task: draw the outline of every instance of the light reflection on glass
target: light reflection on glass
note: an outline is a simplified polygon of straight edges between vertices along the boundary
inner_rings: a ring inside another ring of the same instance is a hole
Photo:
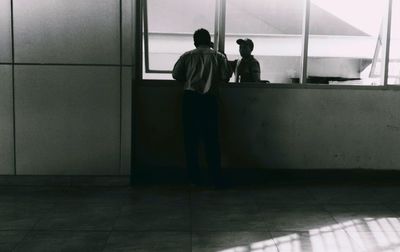
[[[379,53],[381,50],[382,30],[382,25],[386,0],[311,0],[310,15],[310,32],[308,52],[308,83],[321,83],[339,85],[382,85],[380,77],[380,69],[382,58]],[[355,14],[354,11],[360,9],[361,5],[363,9]]]

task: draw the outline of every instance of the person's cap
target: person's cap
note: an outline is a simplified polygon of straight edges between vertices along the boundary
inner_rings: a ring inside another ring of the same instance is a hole
[[[245,44],[249,46],[252,51],[254,48],[254,44],[252,40],[247,38],[245,39],[239,39],[235,42],[240,45],[243,44]]]

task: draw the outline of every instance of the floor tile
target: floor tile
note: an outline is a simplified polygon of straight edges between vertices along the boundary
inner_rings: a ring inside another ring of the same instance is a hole
[[[186,231],[190,230],[190,211],[189,204],[163,205],[156,204],[156,205],[139,204],[137,205],[127,205],[122,208],[121,212],[116,221],[114,227],[115,230],[127,230],[136,231],[145,230],[182,231]]]
[[[54,207],[54,204],[48,203],[32,203],[10,202],[5,202],[0,205],[0,230],[22,230],[31,229],[42,217],[51,212]]]
[[[400,232],[348,232],[349,234],[356,243],[361,248],[360,251],[386,252],[386,251],[395,252],[400,252]]]
[[[192,209],[192,226],[193,230],[226,231],[245,231],[249,230],[254,231],[268,231],[268,227],[266,227],[264,222],[263,216],[259,215],[256,207],[254,206],[242,205],[244,206],[233,206],[225,205],[227,206],[215,205],[204,205],[198,206],[194,205]]]
[[[295,205],[300,204],[317,204],[316,198],[311,194],[309,192],[306,188],[297,186],[292,186],[288,187],[275,187],[256,190],[252,191],[252,197],[258,205],[268,205],[276,203],[279,204],[291,204]]]
[[[54,212],[47,215],[42,218],[38,221],[34,227],[35,230],[99,230],[103,231],[112,230],[114,224],[120,212],[120,209],[115,207],[102,207],[95,205],[91,207],[84,206],[80,207],[76,205],[69,206],[71,207],[64,206],[60,208],[56,208]]]
[[[223,190],[219,191],[213,190],[209,190],[193,190],[191,197],[192,204],[222,205],[255,205],[256,202],[254,196],[253,190],[243,189],[241,190],[237,189]]]
[[[374,191],[378,197],[379,197],[381,202],[388,204],[395,204],[400,205],[400,186],[381,186],[374,188]]]
[[[378,193],[377,194],[374,187],[364,186],[317,186],[315,187],[308,187],[309,192],[313,195],[317,202],[327,204],[350,204],[373,203],[377,204],[382,203]]]
[[[210,252],[233,251],[244,251],[242,252],[261,251],[276,252],[278,251],[272,238],[269,232],[250,232],[246,231],[240,232],[206,232],[194,232],[192,239],[193,252]]]
[[[358,245],[352,238],[352,237],[343,230],[332,229],[328,229],[315,229],[305,232],[272,232],[271,234],[276,245],[280,252],[317,252],[321,251],[326,252],[359,252],[361,248]]]
[[[392,222],[396,220],[400,216],[393,211],[387,207],[383,205],[361,204],[363,205],[355,204],[351,205],[347,204],[345,205],[325,205],[324,207],[333,217],[338,223],[345,225],[347,229],[353,226],[359,231],[383,230],[400,229],[400,225],[390,224],[384,224],[386,223],[390,223],[389,220]]]
[[[205,187],[194,188],[182,186],[145,186],[128,188],[86,187],[46,187],[38,186],[16,187],[5,187],[0,189],[0,251],[46,251],[118,251],[185,252],[189,251],[206,252],[256,252],[260,251],[299,252],[349,251],[354,252],[391,252],[400,250],[400,203],[397,199],[399,189],[395,186],[378,187],[374,186],[295,186],[243,187],[215,190]]]
[[[0,251],[11,251],[16,247],[18,243],[22,241],[22,240],[28,232],[29,231],[0,231]]]
[[[104,252],[129,252],[133,251],[138,252],[180,252],[186,252],[191,251],[191,237],[190,232],[122,232],[114,231],[111,235],[107,242]]]
[[[261,216],[266,226],[268,226],[271,231],[307,231],[311,229],[329,225],[333,225],[337,223],[333,218],[327,211],[322,208],[318,206],[304,206],[290,207],[274,205],[270,207],[265,207],[259,210],[258,215]]]
[[[46,252],[63,251],[86,252],[95,252],[102,251],[110,234],[109,232],[86,232],[78,231],[80,232],[70,231],[33,231],[27,235],[21,243],[20,242],[14,251],[20,252],[24,252],[28,251],[33,252]]]
[[[367,218],[357,219],[340,223],[346,231],[347,232],[384,232],[382,233],[389,232],[399,232],[400,230],[400,220],[399,218],[387,217],[384,217],[380,218]]]

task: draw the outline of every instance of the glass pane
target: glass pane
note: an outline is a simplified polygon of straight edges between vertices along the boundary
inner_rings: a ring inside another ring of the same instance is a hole
[[[302,26],[304,11],[304,0],[227,0],[226,13],[226,29],[225,50],[229,60],[239,59],[239,45],[236,44],[236,40],[240,38],[248,38],[252,40],[254,44],[253,56],[259,61],[261,69],[261,80],[268,80],[274,83],[289,83],[293,81],[298,81],[300,69],[301,42]]]
[[[389,65],[389,69],[388,84],[395,84],[400,85],[400,0],[393,0],[392,12],[391,35],[390,50]]]
[[[172,70],[174,64],[178,59],[180,55],[186,51],[194,49],[193,38],[194,31],[200,28],[205,28],[213,35],[214,31],[215,9],[216,4],[215,0],[205,0],[201,1],[189,0],[170,0],[166,1],[154,0],[147,0],[148,21],[149,43],[149,66],[151,70]],[[157,76],[166,79],[172,79],[171,73]],[[144,73],[144,79],[153,78],[155,74],[148,74]]]
[[[10,1],[8,0],[0,0],[0,62],[3,63],[8,63],[12,62],[11,43],[11,18]]]
[[[91,1],[73,0],[14,0],[14,19],[15,51],[16,61],[22,63],[67,63],[90,64],[119,64],[119,53],[120,43],[119,32],[120,28],[119,17],[119,2],[114,0]]]
[[[387,0],[311,0],[310,13],[310,27],[308,69],[308,83],[358,85],[382,85],[380,75],[381,77],[382,43],[381,45],[382,24],[384,12]]]

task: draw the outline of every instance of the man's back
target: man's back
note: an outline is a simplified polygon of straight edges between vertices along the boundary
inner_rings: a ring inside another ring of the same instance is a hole
[[[189,51],[182,55],[175,65],[173,71],[173,78],[186,83],[183,89],[195,91],[201,93],[213,92],[221,82],[226,82],[230,77],[230,73],[225,56],[206,46],[201,46],[193,50]]]
[[[209,167],[212,172],[215,185],[220,184],[221,178],[220,170],[221,166],[219,141],[218,98],[217,96],[219,83],[229,80],[230,74],[226,58],[223,54],[217,52],[210,48],[212,44],[209,32],[202,28],[195,31],[193,35],[194,45],[196,49],[189,51],[183,54],[176,63],[173,70],[173,78],[184,83],[184,90],[182,100],[182,116],[186,162],[189,178],[192,184],[198,184],[200,171],[199,160],[199,153],[200,143],[203,142],[207,161]]]

